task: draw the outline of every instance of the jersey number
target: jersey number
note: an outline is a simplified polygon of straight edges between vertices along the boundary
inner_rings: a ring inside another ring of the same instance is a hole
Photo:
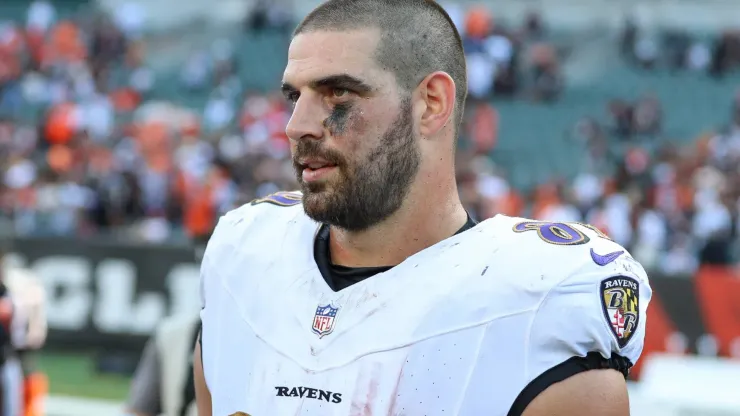
[[[293,206],[301,203],[302,199],[301,194],[294,192],[276,192],[265,197],[253,200],[250,205],[254,205],[262,203],[268,203],[279,206]]]
[[[548,222],[540,221],[527,221],[518,223],[513,227],[513,231],[519,233],[530,231],[536,231],[541,239],[548,243],[558,245],[579,245],[588,243],[590,239],[587,235],[578,229],[577,226],[582,226],[596,233],[598,237],[612,241],[608,236],[592,225],[579,223]]]

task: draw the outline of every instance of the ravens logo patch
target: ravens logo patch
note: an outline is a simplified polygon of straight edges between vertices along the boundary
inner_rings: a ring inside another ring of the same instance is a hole
[[[637,330],[640,318],[639,313],[639,283],[631,277],[617,276],[608,278],[602,281],[600,287],[600,295],[603,312],[611,331],[616,338],[620,347],[621,348],[627,345]]]

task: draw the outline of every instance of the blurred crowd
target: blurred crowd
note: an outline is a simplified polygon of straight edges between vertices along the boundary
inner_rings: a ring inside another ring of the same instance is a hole
[[[486,7],[473,7],[463,10],[459,5],[449,4],[445,6],[462,35],[467,58],[469,91],[470,98],[475,101],[499,97],[503,98],[524,97],[535,101],[550,102],[556,100],[564,85],[560,64],[561,51],[548,41],[547,31],[540,16],[533,12],[528,14],[522,24],[512,27],[496,21]]]
[[[615,163],[618,172],[612,176],[603,176],[587,171],[579,173],[572,181],[554,181],[540,185],[532,193],[524,194],[510,187],[502,174],[498,173],[493,165],[482,157],[467,156],[460,169],[461,191],[465,202],[478,217],[484,218],[498,213],[523,216],[541,220],[565,222],[584,222],[594,225],[624,246],[647,268],[669,275],[689,275],[701,264],[731,265],[737,261],[740,220],[740,95],[735,106],[735,118],[730,126],[718,133],[704,136],[687,146],[665,145],[654,153],[640,147],[632,148],[616,161],[608,157],[606,153],[593,153],[594,163]]]
[[[35,0],[30,4],[25,22],[0,22],[0,216],[21,235],[91,236],[100,234],[135,241],[161,242],[206,237],[220,214],[251,199],[296,186],[284,128],[291,113],[279,93],[246,91],[237,73],[233,42],[219,39],[209,50],[192,51],[182,64],[179,85],[182,91],[206,92],[208,98],[202,108],[190,109],[173,98],[154,94],[159,79],[147,65],[147,43],[141,12],[133,6],[82,20],[57,18],[55,8],[46,0]],[[634,102],[610,102],[611,126],[584,119],[577,127],[593,166],[612,164],[618,173],[608,177],[586,170],[570,181],[555,180],[531,190],[514,189],[488,155],[496,151],[498,116],[495,99],[518,99],[553,105],[567,85],[561,70],[564,53],[551,43],[541,18],[532,13],[516,28],[496,24],[484,8],[462,9],[450,3],[447,10],[463,34],[469,68],[470,95],[458,164],[461,197],[479,220],[500,213],[557,221],[584,221],[596,225],[634,253],[646,265],[669,273],[693,270],[699,262],[726,263],[732,262],[740,210],[740,97],[734,105],[730,125],[687,146],[667,145],[652,150],[636,144],[616,158],[609,150],[613,140],[660,135],[663,111],[657,98],[647,95]],[[248,33],[275,31],[289,34],[293,17],[262,2],[244,21]],[[688,42],[681,61],[710,68],[715,60],[711,48]],[[646,60],[649,40],[627,31],[622,47],[629,59]],[[718,67],[731,70],[732,40],[729,35],[722,60]]]
[[[647,70],[665,68],[677,71],[685,70],[706,73],[714,77],[719,78],[740,66],[740,31],[734,29],[721,31],[716,38],[703,38],[684,31],[674,29],[656,33],[643,30],[632,20],[628,19],[621,34],[620,45],[620,51],[623,57],[635,66]]]
[[[203,109],[188,109],[171,99],[156,97],[151,93],[156,86],[156,75],[145,65],[147,42],[141,31],[141,13],[135,6],[125,7],[110,16],[99,14],[88,20],[56,20],[54,6],[46,1],[34,1],[28,9],[27,23],[4,22],[0,31],[0,153],[4,186],[0,190],[0,213],[12,222],[19,235],[91,235],[102,233],[140,241],[160,241],[207,235],[220,214],[247,200],[281,189],[295,187],[286,157],[288,150],[283,130],[289,114],[280,94],[267,95],[242,91],[235,70],[230,43],[217,41],[209,52],[193,51],[181,69],[181,89],[188,91],[207,90],[209,98]],[[263,16],[260,8],[250,15],[247,23],[250,30],[267,30],[280,16]]]

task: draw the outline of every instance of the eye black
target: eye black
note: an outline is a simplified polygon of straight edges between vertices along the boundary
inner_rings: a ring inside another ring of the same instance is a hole
[[[337,98],[341,98],[349,94],[351,92],[347,89],[343,88],[334,88],[333,87],[332,92],[333,97]]]

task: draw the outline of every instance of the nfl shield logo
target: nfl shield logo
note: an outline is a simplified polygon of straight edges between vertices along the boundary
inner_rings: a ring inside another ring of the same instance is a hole
[[[329,334],[333,331],[336,317],[339,308],[333,307],[329,304],[325,305],[321,305],[317,307],[313,321],[312,330],[316,334],[321,338],[324,336]]]

